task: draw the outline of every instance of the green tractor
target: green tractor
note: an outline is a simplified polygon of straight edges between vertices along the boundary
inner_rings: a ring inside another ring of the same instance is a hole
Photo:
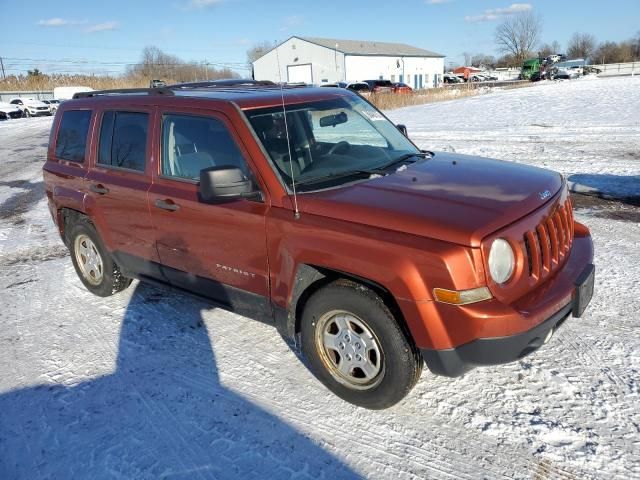
[[[537,73],[539,74],[541,71],[541,67],[542,63],[540,59],[536,58],[532,58],[534,59],[529,59],[523,62],[520,75],[520,79],[527,80],[531,80],[532,76]]]

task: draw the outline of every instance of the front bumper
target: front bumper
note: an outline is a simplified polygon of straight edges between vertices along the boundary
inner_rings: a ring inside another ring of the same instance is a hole
[[[459,377],[476,366],[504,364],[517,360],[535,351],[543,345],[548,338],[549,333],[556,330],[570,315],[574,305],[570,303],[544,322],[526,332],[512,336],[493,338],[481,338],[458,347],[444,350],[421,349],[421,353],[430,371],[435,374],[451,377]]]

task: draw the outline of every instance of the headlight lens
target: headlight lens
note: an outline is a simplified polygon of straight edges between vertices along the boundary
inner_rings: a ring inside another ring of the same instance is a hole
[[[492,278],[496,283],[501,284],[509,280],[513,273],[515,265],[515,258],[513,250],[507,241],[503,239],[494,240],[490,250],[488,262],[490,274]]]

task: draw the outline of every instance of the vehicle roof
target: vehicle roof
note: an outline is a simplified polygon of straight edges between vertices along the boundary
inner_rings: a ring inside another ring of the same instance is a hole
[[[244,110],[259,108],[266,108],[281,105],[284,97],[285,104],[293,104],[356,95],[347,89],[335,89],[309,86],[285,86],[281,88],[277,85],[226,86],[184,88],[144,89],[134,89],[129,92],[125,89],[112,93],[95,91],[86,93],[92,94],[89,98],[83,97],[83,100],[106,102],[116,100],[121,101],[123,97],[128,98],[145,98],[155,104],[173,103],[176,99],[205,100],[231,102]]]

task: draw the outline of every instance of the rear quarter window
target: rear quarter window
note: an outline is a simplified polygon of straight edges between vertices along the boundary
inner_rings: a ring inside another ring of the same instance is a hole
[[[98,155],[98,164],[141,172],[145,172],[147,138],[148,130],[148,114],[143,112],[113,111],[106,111],[102,119]]]
[[[56,142],[55,155],[59,159],[76,162],[84,162],[87,138],[88,131],[91,117],[91,111],[87,110],[69,110],[64,112],[60,124],[57,134]]]

